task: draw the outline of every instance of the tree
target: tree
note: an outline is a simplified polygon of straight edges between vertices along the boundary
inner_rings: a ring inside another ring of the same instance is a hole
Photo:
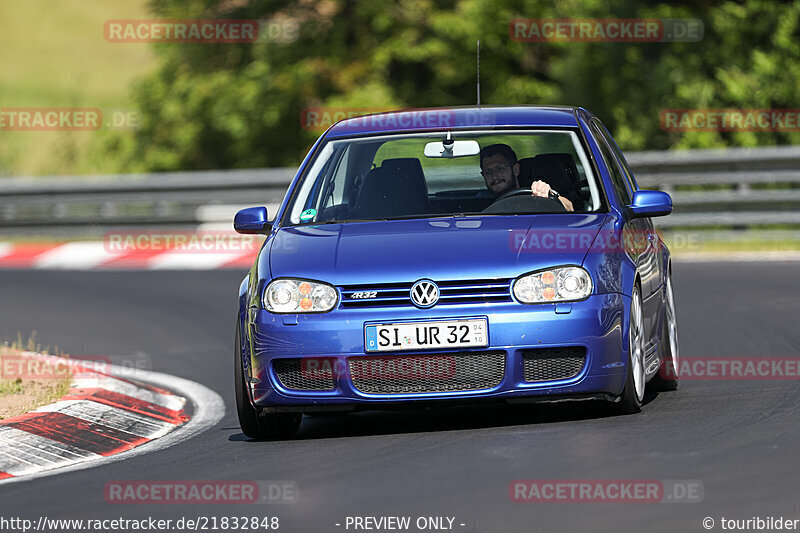
[[[309,108],[393,108],[468,105],[475,104],[475,44],[481,39],[481,83],[483,104],[570,104],[586,106],[603,120],[625,149],[783,144],[800,141],[797,133],[665,132],[659,125],[659,111],[665,108],[793,107],[800,74],[800,46],[797,39],[800,2],[776,3],[759,0],[695,3],[691,8],[668,4],[646,5],[633,1],[570,0],[541,2],[517,0],[404,0],[396,2],[357,0],[246,1],[158,0],[151,3],[155,16],[166,19],[256,19],[271,22],[270,28],[295,27],[295,40],[269,38],[253,43],[221,44],[157,44],[161,68],[135,88],[135,97],[143,116],[143,126],[133,134],[121,133],[99,148],[103,157],[116,160],[120,171],[231,168],[296,165],[320,132],[301,127],[302,110]],[[516,18],[615,18],[700,18],[706,30],[702,41],[665,43],[575,42],[525,43],[510,39],[509,22]]]

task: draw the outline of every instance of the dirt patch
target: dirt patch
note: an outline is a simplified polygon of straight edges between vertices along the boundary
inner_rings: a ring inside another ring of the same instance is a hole
[[[16,416],[56,401],[68,392],[71,381],[71,375],[68,366],[40,360],[23,356],[20,350],[6,346],[0,346],[0,419]]]

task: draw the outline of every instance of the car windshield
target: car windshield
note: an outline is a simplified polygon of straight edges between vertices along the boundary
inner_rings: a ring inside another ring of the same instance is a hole
[[[529,190],[533,181],[544,181],[556,192],[569,200],[576,214],[605,210],[601,192],[576,131],[556,130],[426,132],[328,140],[321,148],[297,187],[284,221],[291,225],[434,217],[554,213],[567,213],[558,200],[532,196]],[[486,150],[482,176],[480,150],[499,144],[502,149]],[[492,179],[502,174],[509,178],[503,189]],[[516,173],[516,181],[510,178],[511,173]]]

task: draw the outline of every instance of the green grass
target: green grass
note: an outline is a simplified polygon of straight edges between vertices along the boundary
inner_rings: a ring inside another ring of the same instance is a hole
[[[752,229],[744,231],[716,230],[674,230],[662,232],[662,237],[672,253],[676,255],[683,255],[695,253],[715,253],[758,252],[793,252],[800,251],[800,228],[795,227],[772,230]]]
[[[761,241],[744,240],[742,241],[730,241],[722,242],[718,241],[704,242],[699,244],[691,249],[685,250],[679,248],[675,252],[679,254],[689,252],[712,252],[717,253],[730,252],[765,252],[788,251],[800,251],[800,242],[791,240]]]
[[[148,19],[147,0],[130,0],[126,2],[99,0],[27,0],[23,2],[0,2],[0,100],[0,107],[90,107],[102,109],[131,108],[130,87],[133,81],[155,68],[155,58],[150,45],[145,43],[108,43],[104,37],[104,22],[110,19]],[[82,132],[52,131],[0,131],[0,175],[22,175],[100,173],[107,171],[100,165],[92,165],[88,156],[90,145],[99,136],[108,135],[106,130]]]
[[[21,378],[17,378],[13,380],[0,380],[0,396],[14,394],[20,394],[24,392],[24,388],[23,383]],[[2,355],[0,355],[0,361],[2,361]]]

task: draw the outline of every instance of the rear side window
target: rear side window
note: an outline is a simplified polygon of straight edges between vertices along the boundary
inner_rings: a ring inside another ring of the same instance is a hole
[[[605,139],[607,140],[617,158],[624,176],[628,182],[629,190],[634,191],[639,190],[632,172],[621,150],[616,143],[607,128],[602,123],[598,121]]]
[[[624,175],[620,165],[617,160],[603,130],[605,129],[596,121],[592,121],[592,128],[603,158],[611,176],[612,183],[618,196],[624,205],[629,205],[631,202],[631,193],[629,189],[630,186],[628,180]]]

